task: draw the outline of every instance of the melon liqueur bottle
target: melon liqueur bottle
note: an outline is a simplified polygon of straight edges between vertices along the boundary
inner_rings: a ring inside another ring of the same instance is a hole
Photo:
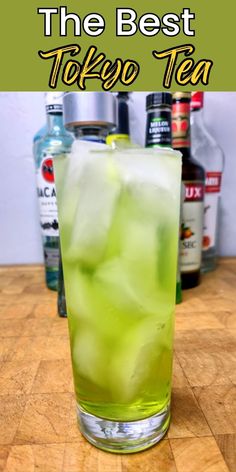
[[[172,94],[167,92],[156,92],[148,95],[146,99],[147,122],[146,127],[146,147],[172,147],[172,125],[171,127],[172,120],[171,116],[172,106]],[[177,276],[176,289],[176,302],[177,304],[182,302],[181,280],[179,264],[178,260]]]
[[[37,190],[39,203],[40,219],[44,254],[46,286],[52,290],[57,290],[58,284],[59,250],[59,234],[57,210],[56,193],[54,180],[53,157],[66,151],[70,148],[73,138],[64,128],[63,124],[62,109],[62,93],[56,93],[50,92],[45,94],[45,99],[47,119],[47,129],[45,134],[34,143],[34,155],[36,166]]]

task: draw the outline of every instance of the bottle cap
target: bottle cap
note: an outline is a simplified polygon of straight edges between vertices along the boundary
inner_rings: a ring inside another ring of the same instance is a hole
[[[117,95],[117,99],[121,99],[128,100],[129,98],[129,92],[118,92]]]
[[[85,126],[104,127],[110,129],[114,128],[117,123],[117,119],[116,98],[109,92],[69,92],[64,94],[63,101],[64,123],[65,127],[69,129],[74,127]]]
[[[168,92],[157,92],[155,93],[149,94],[146,98],[146,110],[147,112],[150,108],[162,105],[163,106],[164,105],[171,108],[172,104],[172,94]]]
[[[190,102],[191,98],[191,92],[174,92],[172,96],[173,101],[178,100],[186,100]]]
[[[191,109],[199,109],[203,108],[204,98],[204,92],[192,92],[191,97]]]
[[[45,93],[45,98],[46,112],[49,113],[62,112],[63,106],[63,92],[49,92]]]

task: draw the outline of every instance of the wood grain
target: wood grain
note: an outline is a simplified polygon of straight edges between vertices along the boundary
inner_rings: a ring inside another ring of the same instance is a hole
[[[179,389],[173,388],[172,395],[172,419],[168,435],[169,438],[192,437],[207,436],[212,434],[207,423],[204,415],[195,398],[193,393],[191,389],[187,387]]]
[[[194,393],[203,412],[214,435],[215,434],[231,434],[235,433],[236,427],[236,391],[235,386],[231,384],[232,385],[216,385],[208,387],[194,387]]]
[[[21,471],[30,472],[56,472],[62,470],[64,451],[65,446],[60,444],[53,445],[31,445],[15,446],[11,446],[8,452],[7,457],[5,460],[5,466],[4,470],[7,472],[23,472]]]
[[[67,320],[58,318],[56,312],[56,293],[46,290],[42,266],[0,267],[0,465],[0,472],[195,472],[236,472],[236,259],[222,259],[218,270],[204,276],[202,284],[197,288],[184,292],[184,302],[176,307],[175,355],[173,374],[172,407],[172,421],[167,437],[154,447],[142,453],[123,456],[103,452],[90,445],[81,435],[77,427],[75,401],[73,391]]]
[[[51,394],[36,394],[30,395],[27,399],[25,408],[16,434],[14,440],[14,444],[46,444],[63,443],[70,439],[71,422],[74,422],[74,418],[71,413],[72,395],[69,393],[53,393]]]
[[[181,440],[175,439],[171,439],[171,445],[178,470],[182,472],[228,472],[228,468],[217,446],[215,439],[212,437],[206,437],[204,438],[185,438]]]
[[[226,435],[228,434],[222,434],[220,435],[216,435],[216,440],[219,447],[223,455],[228,466],[231,471],[236,471],[236,434]]]

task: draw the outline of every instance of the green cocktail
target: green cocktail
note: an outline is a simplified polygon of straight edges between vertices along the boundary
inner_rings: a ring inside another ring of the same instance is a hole
[[[171,386],[173,334],[179,217],[179,205],[181,170],[181,160],[178,153],[170,150],[144,149],[94,152],[90,149],[101,149],[101,145],[77,141],[70,156],[60,156],[55,162],[60,229],[73,369],[80,427],[84,435],[94,444],[105,449],[123,452],[131,452],[143,449],[158,441],[168,429]]]

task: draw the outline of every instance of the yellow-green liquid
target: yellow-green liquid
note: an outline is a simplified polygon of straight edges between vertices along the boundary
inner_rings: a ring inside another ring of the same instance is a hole
[[[83,161],[77,176],[73,166],[75,162],[62,156],[56,163],[58,203],[63,262],[75,389],[78,403],[89,413],[107,419],[125,421],[142,419],[157,413],[165,408],[170,400],[172,363],[173,317],[175,297],[179,203],[177,186],[181,168],[174,157],[166,156],[162,158],[150,151],[144,155],[140,151],[138,156],[126,154],[94,154],[90,162]],[[150,177],[138,172],[139,166],[150,166]],[[162,179],[166,178],[170,188],[160,184],[160,172],[164,172]],[[86,154],[88,144],[83,143],[80,151]]]

